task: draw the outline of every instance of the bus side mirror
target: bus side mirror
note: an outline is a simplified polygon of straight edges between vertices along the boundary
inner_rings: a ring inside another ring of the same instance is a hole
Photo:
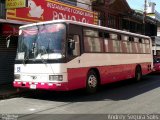
[[[75,48],[75,40],[71,39],[69,39],[69,41],[68,46],[70,50],[74,50]]]

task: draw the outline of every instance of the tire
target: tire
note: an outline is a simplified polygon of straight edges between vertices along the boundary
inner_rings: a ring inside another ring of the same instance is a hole
[[[97,91],[98,83],[98,78],[96,72],[94,70],[90,70],[92,71],[89,71],[86,82],[86,92],[91,94],[96,92]]]
[[[140,81],[142,78],[142,74],[141,67],[139,66],[137,66],[135,72],[135,79],[136,81]]]

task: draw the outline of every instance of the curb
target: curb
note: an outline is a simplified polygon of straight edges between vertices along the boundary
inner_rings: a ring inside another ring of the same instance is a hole
[[[21,91],[17,90],[13,92],[7,92],[4,94],[0,95],[0,100],[8,99],[11,98],[16,97],[28,91],[25,90]]]

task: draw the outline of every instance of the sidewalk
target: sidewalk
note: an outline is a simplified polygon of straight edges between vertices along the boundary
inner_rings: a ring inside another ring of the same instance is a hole
[[[21,93],[27,90],[19,90],[16,88],[14,88],[12,84],[6,84],[4,85],[0,85],[0,100],[10,98],[16,96]]]

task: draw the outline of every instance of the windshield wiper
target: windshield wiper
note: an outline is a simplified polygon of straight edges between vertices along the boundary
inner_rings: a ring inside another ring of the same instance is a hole
[[[48,54],[48,53],[45,47],[44,46],[40,46],[40,57],[42,61],[42,62],[46,64],[47,63],[45,59],[43,59],[42,55],[47,54]]]

